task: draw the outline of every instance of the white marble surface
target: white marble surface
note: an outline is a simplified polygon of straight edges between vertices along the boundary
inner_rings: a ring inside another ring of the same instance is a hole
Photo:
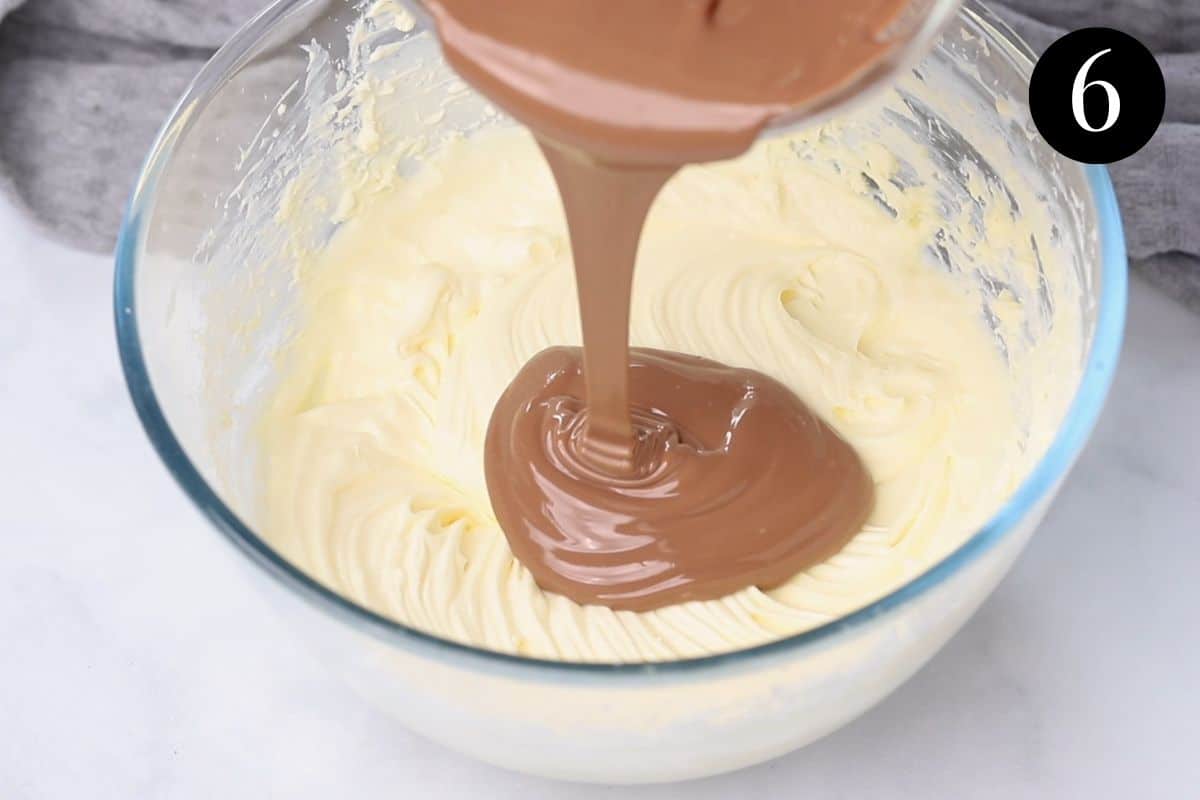
[[[988,604],[932,663],[876,710],[807,750],[740,773],[688,784],[628,790],[548,783],[486,767],[425,742],[368,708],[322,672],[260,602],[236,554],[189,505],[150,449],[126,395],[116,354],[110,312],[111,261],[53,245],[0,203],[0,686],[0,798],[327,798],[331,797],[648,798],[800,797],[887,798],[1195,797],[1200,781],[1200,638],[1200,320],[1134,280],[1126,348],[1115,387],[1097,432],[1028,551]]]

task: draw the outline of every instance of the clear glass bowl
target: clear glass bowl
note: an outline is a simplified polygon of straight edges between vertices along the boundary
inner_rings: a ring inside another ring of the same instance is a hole
[[[288,329],[295,291],[283,243],[270,214],[288,187],[289,144],[306,136],[305,110],[338,91],[321,59],[356,58],[353,29],[359,11],[338,0],[281,0],[240,31],[200,73],[165,125],[136,184],[116,251],[115,312],[120,353],[131,395],[150,439],[185,492],[240,553],[269,601],[312,642],[316,651],[371,702],[438,742],[507,768],[567,779],[612,782],[664,781],[719,773],[765,760],[806,744],[861,714],[911,675],[959,628],[1003,577],[1037,525],[1094,426],[1117,362],[1126,304],[1126,261],[1119,212],[1106,170],[1062,160],[1033,134],[1025,103],[1032,53],[981,4],[969,1],[907,83],[950,87],[919,102],[894,93],[858,113],[854,124],[920,140],[944,166],[933,176],[951,194],[972,191],[957,166],[970,162],[994,195],[1014,180],[1036,182],[1034,196],[1057,220],[1040,244],[1056,243],[1081,292],[1073,317],[1084,334],[1075,362],[1081,376],[1053,441],[1008,502],[981,528],[922,574],[859,610],[788,639],[734,653],[660,664],[572,664],[508,656],[444,640],[370,612],[312,580],[278,555],[255,530],[253,413]],[[419,55],[438,67],[427,37],[403,22],[385,32],[397,41],[372,65]],[[949,269],[967,269],[979,281],[985,309],[996,278],[950,241],[936,246]],[[492,117],[477,97],[452,119],[425,120],[433,136]],[[445,81],[420,81],[401,100],[417,109],[447,87]],[[1053,296],[1043,287],[1034,295],[1043,311],[1073,299]],[[319,240],[333,231],[332,223],[311,234]],[[956,133],[968,121],[976,139]]]

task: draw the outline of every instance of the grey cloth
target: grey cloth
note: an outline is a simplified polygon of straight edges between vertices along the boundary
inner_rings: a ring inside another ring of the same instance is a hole
[[[261,0],[30,0],[0,21],[0,173],[7,173],[12,188],[40,220],[73,244],[92,250],[111,249],[132,183],[159,126],[185,86],[217,48],[260,4]],[[23,0],[0,0],[0,14],[21,4]]]
[[[0,188],[16,194],[38,219],[69,242],[93,250],[111,249],[131,183],[160,123],[191,77],[229,35],[258,10],[263,0],[23,0],[0,0]],[[1130,256],[1141,271],[1192,308],[1200,310],[1200,116],[1200,3],[1196,0],[1124,0],[1120,3],[1091,0],[1009,0],[997,9],[1038,52],[1066,30],[1098,24],[1131,32],[1155,51],[1167,79],[1167,117],[1153,140],[1140,153],[1111,167],[1126,224]]]

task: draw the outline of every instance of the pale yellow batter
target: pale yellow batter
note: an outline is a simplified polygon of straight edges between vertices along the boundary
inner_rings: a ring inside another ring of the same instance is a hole
[[[1006,498],[1044,447],[1048,431],[1030,425],[995,336],[984,321],[976,288],[934,267],[927,248],[939,223],[930,197],[917,190],[889,195],[894,215],[872,199],[860,181],[806,164],[803,139],[770,142],[734,162],[686,169],[668,186],[650,215],[639,258],[633,304],[631,343],[688,352],[765,372],[783,381],[859,451],[877,483],[877,505],[867,527],[837,556],[767,593],[753,588],[716,600],[635,613],[583,606],[540,590],[511,552],[491,513],[483,480],[482,441],[494,401],[526,359],[549,344],[578,343],[578,321],[568,244],[558,199],[547,170],[528,134],[508,129],[456,141],[411,177],[365,203],[301,277],[305,324],[283,363],[283,379],[263,420],[267,536],[284,554],[324,583],[367,607],[435,634],[507,652],[568,660],[662,660],[730,650],[798,632],[858,608],[913,576],[970,535]]]

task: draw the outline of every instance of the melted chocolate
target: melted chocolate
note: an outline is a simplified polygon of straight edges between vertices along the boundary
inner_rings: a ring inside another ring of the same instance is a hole
[[[856,453],[782,385],[764,374],[682,354],[628,348],[629,306],[637,244],[646,215],[661,186],[685,163],[731,157],[743,152],[771,119],[828,95],[883,58],[894,45],[885,34],[909,4],[903,0],[429,0],[449,62],[462,76],[534,131],[556,178],[568,222],[579,294],[584,349],[550,348],[529,361],[500,398],[489,426],[484,460],[489,496],[511,548],[542,587],[581,602],[641,611],[692,599],[711,599],[751,585],[770,587],[837,552],[861,528],[873,504],[873,482]]]
[[[554,347],[541,352],[527,363],[496,405],[486,440],[487,483],[495,512],[516,556],[533,570],[540,586],[583,603],[601,604],[616,609],[644,610],[684,601],[718,597],[754,584],[768,589],[836,553],[862,526],[871,507],[873,484],[855,452],[778,381],[753,370],[732,368],[707,359],[665,351],[636,348],[629,352],[630,421],[633,429],[631,467],[615,475],[590,452],[591,407],[583,404],[585,382],[579,348]]]
[[[920,0],[784,0],[428,0],[450,65],[465,79],[540,136],[615,163],[683,164],[728,158],[745,151],[768,121],[826,97],[870,68],[897,47],[912,18],[904,13]]]

